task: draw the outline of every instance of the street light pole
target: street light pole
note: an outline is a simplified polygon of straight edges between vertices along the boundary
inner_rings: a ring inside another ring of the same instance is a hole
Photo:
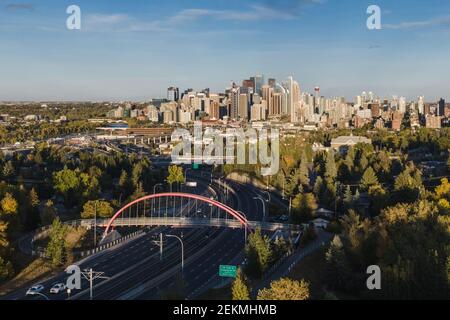
[[[241,211],[236,211],[241,214],[245,217],[246,221],[246,223],[244,227],[245,233],[244,237],[245,236],[244,240],[245,238],[245,246],[247,243],[247,234],[248,222],[247,217],[245,213]]]
[[[156,192],[156,188],[157,186],[161,186],[164,184],[160,183],[158,183],[154,185],[153,190],[153,194],[157,193]],[[154,197],[152,200],[152,204],[153,210],[153,212],[155,208],[153,207],[155,207],[154,204]],[[160,202],[160,199],[159,200]]]
[[[182,277],[184,273],[184,246],[183,242],[181,238],[175,235],[167,235],[165,236],[175,238],[179,240],[181,245],[181,261]]]
[[[97,199],[94,204],[94,249],[96,246],[96,234],[97,220],[96,222],[97,218]]]
[[[260,200],[262,202],[263,206],[263,220],[261,221],[265,222],[266,218],[266,202],[259,196],[252,198],[255,200]]]

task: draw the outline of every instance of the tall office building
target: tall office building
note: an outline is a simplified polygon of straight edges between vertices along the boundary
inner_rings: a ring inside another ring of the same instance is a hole
[[[212,100],[210,106],[210,119],[217,120],[220,118],[220,105],[218,101],[216,101]]]
[[[241,87],[235,86],[230,90],[229,94],[230,102],[229,118],[234,120],[238,119],[239,108],[240,88]]]
[[[284,86],[285,86],[287,93],[287,112],[290,116],[291,118],[291,122],[298,122],[299,118],[299,109],[301,105],[300,98],[301,95],[300,88],[299,84],[295,81],[294,81],[292,76],[289,76]]]
[[[269,109],[269,116],[277,116],[281,115],[282,109],[282,94],[279,92],[277,92],[273,94],[273,101],[271,105],[272,107],[270,111]]]
[[[268,84],[271,88],[275,88],[276,84],[276,79],[272,78],[269,78],[268,80]]]
[[[179,99],[179,88],[175,87],[169,87],[167,90],[167,100],[172,101],[178,101]]]
[[[263,85],[261,89],[263,102],[264,101],[266,101],[267,105],[267,109],[269,113],[269,116],[273,111],[272,112],[273,104],[273,94],[274,90],[268,85]]]
[[[438,103],[437,108],[437,116],[444,116],[445,114],[445,100],[442,98],[441,98]]]
[[[252,80],[254,84],[254,93],[256,93],[261,94],[261,90],[263,85],[264,85],[264,76],[262,75],[257,75],[255,76],[250,78],[251,82]]]
[[[248,98],[247,94],[243,93],[242,92],[239,96],[238,115],[239,119],[246,120],[248,119]]]
[[[407,112],[406,111],[406,98],[404,97],[400,97],[399,99],[398,106],[398,110],[403,113]]]
[[[419,114],[424,114],[425,111],[424,108],[425,105],[424,96],[420,96],[418,100],[418,108]]]

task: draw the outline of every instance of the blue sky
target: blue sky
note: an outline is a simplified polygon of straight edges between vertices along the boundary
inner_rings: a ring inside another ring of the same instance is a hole
[[[404,95],[411,99],[424,94],[427,101],[436,101],[439,97],[450,98],[450,1],[434,0],[246,0],[191,0],[146,1],[92,0],[0,0],[0,100],[142,100],[154,97],[163,97],[168,86],[199,89],[209,87],[215,91],[222,91],[233,80],[237,82],[254,74],[262,74],[282,80],[291,74],[300,83],[302,91],[311,91],[318,85],[325,96],[345,96],[350,99],[363,91],[374,91],[378,96]],[[73,4],[80,6],[82,14],[82,29],[77,31],[66,30],[66,8]],[[366,28],[367,8],[372,3],[382,8],[382,30],[371,31]]]

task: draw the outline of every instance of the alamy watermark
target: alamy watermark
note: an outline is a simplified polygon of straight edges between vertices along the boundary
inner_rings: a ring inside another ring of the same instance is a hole
[[[371,30],[378,30],[382,29],[381,22],[381,8],[377,5],[370,5],[367,9],[367,14],[371,14],[370,15],[367,20],[366,24],[368,29]]]
[[[67,7],[66,12],[69,16],[66,21],[66,25],[67,29],[72,30],[80,30],[81,28],[81,10],[79,6],[75,5],[71,5]]]
[[[201,122],[194,122],[193,136],[187,129],[177,129],[171,134],[172,141],[179,141],[172,150],[172,161],[179,164],[204,163],[209,165],[236,164],[248,164],[255,165],[259,163],[261,166],[261,174],[265,176],[277,174],[279,169],[279,129],[256,129],[252,127],[248,127],[245,131],[241,128],[227,128],[225,132],[208,127],[204,131]],[[246,156],[248,150],[248,158]]]

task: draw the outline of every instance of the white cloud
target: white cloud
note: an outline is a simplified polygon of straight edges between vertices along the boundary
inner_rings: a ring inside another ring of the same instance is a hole
[[[443,17],[426,20],[404,22],[396,24],[383,24],[383,28],[388,29],[398,30],[405,29],[418,29],[427,28],[431,27],[436,26],[450,25],[450,16],[448,17]]]
[[[121,31],[125,32],[150,31],[157,31],[170,30],[183,25],[203,19],[213,19],[222,21],[241,22],[250,22],[266,20],[289,20],[294,18],[293,14],[258,5],[251,5],[249,9],[240,11],[234,10],[215,10],[194,8],[181,10],[175,14],[164,19],[149,21],[141,20],[129,15],[123,14],[93,14],[87,15],[84,25],[86,31]]]

